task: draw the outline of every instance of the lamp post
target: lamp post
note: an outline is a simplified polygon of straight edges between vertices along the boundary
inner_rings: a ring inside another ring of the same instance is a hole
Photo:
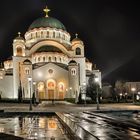
[[[72,98],[72,87],[69,88],[70,92],[70,98]]]
[[[32,78],[30,77],[28,77],[29,86],[30,92],[30,104],[29,109],[31,112],[32,108],[32,99],[31,94],[31,90]]]
[[[99,78],[97,77],[95,77],[95,82],[97,83],[96,90],[97,96],[96,97],[97,109],[98,110],[100,110],[99,103],[99,88],[98,90]]]
[[[133,103],[134,105],[135,101],[134,97],[135,99],[134,95],[136,90],[137,89],[133,87],[132,89],[131,87],[131,90],[133,94]]]

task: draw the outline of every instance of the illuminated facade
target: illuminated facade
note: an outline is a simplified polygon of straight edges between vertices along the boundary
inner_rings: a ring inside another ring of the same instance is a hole
[[[92,63],[86,60],[84,52],[84,45],[83,41],[78,38],[76,33],[76,38],[72,40],[70,35],[67,31],[64,25],[58,20],[54,18],[48,16],[48,10],[47,8],[43,10],[46,12],[46,16],[38,19],[33,22],[25,34],[23,39],[20,34],[13,41],[13,55],[11,59],[4,61],[4,66],[0,70],[0,89],[2,93],[2,97],[9,98],[18,98],[18,92],[20,87],[22,91],[22,98],[30,98],[30,90],[31,88],[31,93],[35,92],[37,99],[58,99],[62,100],[66,98],[74,98],[77,103],[80,91],[80,87],[87,82],[86,75],[90,73],[95,73],[99,78],[100,86],[101,84],[101,72],[98,70],[92,70]],[[32,79],[32,86],[30,87],[28,79],[30,76]]]

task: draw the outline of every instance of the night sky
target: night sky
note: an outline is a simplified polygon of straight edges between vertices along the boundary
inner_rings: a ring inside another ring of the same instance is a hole
[[[124,0],[119,1],[119,0],[68,0],[1,0],[0,3],[0,61],[2,61],[13,55],[12,54],[12,43],[13,39],[17,36],[17,32],[25,33],[32,22],[36,19],[40,17],[44,16],[43,8],[47,5],[51,10],[48,16],[54,17],[60,20],[65,26],[67,30],[71,35],[74,39],[75,33],[79,33],[79,38],[83,40],[85,45],[85,50],[87,58],[92,62],[97,64],[97,68],[101,69],[103,81],[109,82],[113,82],[118,79],[121,79],[131,81],[140,81],[140,6],[137,1],[133,0],[128,1]]]

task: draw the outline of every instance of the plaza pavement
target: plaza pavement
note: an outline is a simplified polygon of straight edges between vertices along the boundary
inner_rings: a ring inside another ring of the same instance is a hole
[[[0,110],[6,112],[73,112],[90,111],[97,111],[96,108],[96,104],[89,104],[83,105],[67,103],[68,102],[64,102],[60,103],[53,103],[55,104],[47,103],[43,103],[36,106],[32,105],[33,108],[32,111],[29,111],[29,104],[10,103],[0,103]],[[100,111],[109,111],[126,110],[136,110],[140,111],[140,105],[134,105],[130,103],[119,103],[115,104],[100,104]]]

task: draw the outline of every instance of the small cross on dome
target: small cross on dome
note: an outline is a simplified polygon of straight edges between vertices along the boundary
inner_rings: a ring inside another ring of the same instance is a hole
[[[45,15],[46,13],[45,17],[48,17],[48,11],[49,13],[50,9],[48,9],[47,5],[45,9],[42,10],[45,12]]]
[[[78,38],[78,33],[75,34],[76,38]]]
[[[21,32],[18,32],[18,36],[20,37],[21,36]]]

